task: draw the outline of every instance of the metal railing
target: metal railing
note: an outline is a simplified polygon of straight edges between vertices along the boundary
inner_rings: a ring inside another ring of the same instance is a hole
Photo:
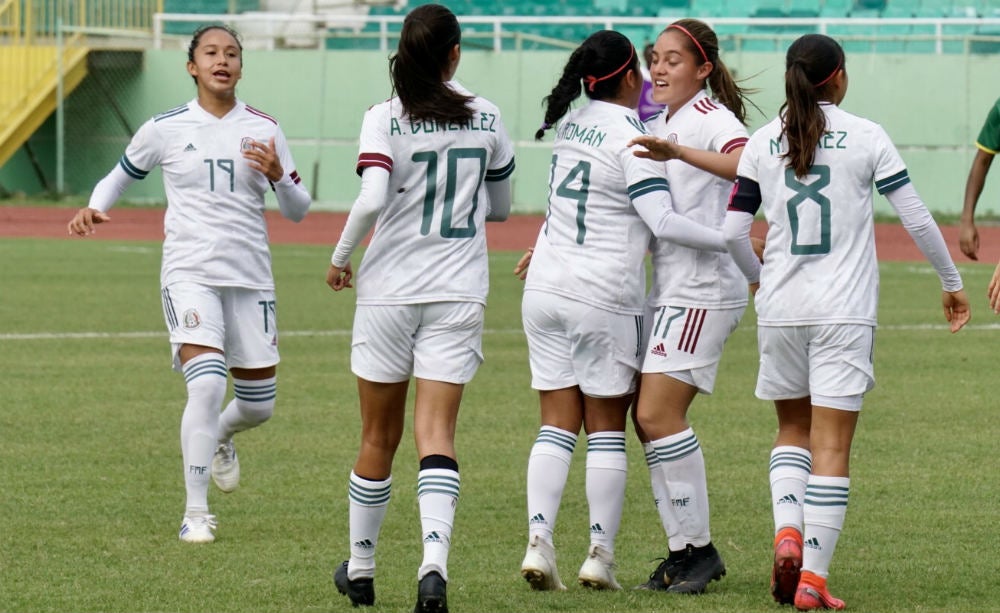
[[[0,35],[11,37],[7,41],[22,44],[35,44],[42,40],[48,41],[54,39],[58,23],[67,28],[82,28],[139,31],[151,32],[153,25],[153,15],[163,12],[163,0],[0,0]]]
[[[897,41],[922,44],[919,51],[930,53],[969,52],[969,43],[979,40],[1000,43],[1000,18],[784,18],[745,18],[701,17],[715,29],[727,50],[745,50],[753,41],[774,43],[776,51],[781,42],[787,43],[805,32],[828,34],[842,40],[858,42]],[[394,47],[404,16],[398,15],[308,14],[245,13],[241,14],[158,14],[153,17],[153,47],[161,48],[175,38],[167,24],[216,22],[229,24],[241,32],[245,42],[255,47],[272,48],[287,46],[322,48],[328,39],[352,39],[360,41],[376,41],[379,51],[389,51]],[[621,17],[596,15],[592,16],[459,16],[464,40],[482,41],[477,45],[496,52],[519,47],[514,41],[546,39],[555,48],[578,44],[581,40],[543,34],[546,26],[568,26],[567,32],[579,32],[588,29],[614,29],[647,32],[651,37],[678,17]]]

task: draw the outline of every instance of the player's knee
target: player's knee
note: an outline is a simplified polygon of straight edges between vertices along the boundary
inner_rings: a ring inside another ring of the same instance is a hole
[[[188,379],[186,383],[189,401],[195,401],[200,404],[217,408],[221,406],[226,394],[227,388],[227,378],[213,373],[206,373]]]
[[[244,400],[237,399],[240,410],[245,419],[255,425],[259,425],[265,422],[271,418],[273,414],[275,405],[275,400],[273,397],[268,400],[252,402]]]

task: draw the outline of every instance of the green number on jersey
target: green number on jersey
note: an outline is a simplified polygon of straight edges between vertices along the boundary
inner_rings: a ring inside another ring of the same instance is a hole
[[[786,202],[792,236],[791,255],[805,255],[826,254],[830,252],[831,244],[831,204],[829,199],[820,192],[830,184],[830,167],[825,165],[813,165],[807,175],[818,177],[808,185],[798,180],[793,169],[785,168],[785,185],[797,193]],[[800,243],[799,236],[805,230],[802,226],[802,218],[815,219],[819,226],[808,227],[808,236],[819,236],[819,243]],[[818,215],[802,216],[805,207],[815,207],[819,207]]]
[[[589,195],[591,163],[587,161],[579,161],[569,172],[556,189],[555,195],[577,202],[576,220],[577,224],[577,235],[576,240],[577,244],[583,244],[586,236],[586,227],[585,223],[586,211],[586,205]],[[552,165],[553,181],[555,171],[557,167],[557,155],[552,156]],[[579,178],[579,187],[570,187]]]
[[[479,173],[476,186],[481,184],[485,176],[487,151],[483,148],[454,148],[447,151],[446,183],[441,216],[440,235],[444,238],[469,238],[475,236],[476,230],[474,215],[478,208],[478,186],[473,196],[466,227],[453,227],[454,205],[457,190],[458,168],[459,160],[470,159],[478,161]],[[437,193],[438,152],[434,151],[414,152],[411,157],[412,161],[427,164],[426,183],[421,229],[421,235],[425,236],[430,233],[434,215]]]
[[[231,159],[220,159],[216,160],[208,159],[202,160],[209,166],[210,191],[215,191],[215,174],[214,169],[216,165],[229,175],[229,186],[230,192],[234,192],[234,161]]]

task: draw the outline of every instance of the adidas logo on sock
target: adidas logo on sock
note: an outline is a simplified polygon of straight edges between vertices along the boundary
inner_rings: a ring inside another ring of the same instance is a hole
[[[183,152],[190,152],[195,151],[197,150],[195,146],[191,143],[190,143],[184,148]]]
[[[804,542],[804,546],[812,549],[819,550],[823,550],[819,543],[818,539],[816,537],[812,537]]]
[[[787,494],[778,500],[777,504],[784,504],[788,503],[798,505],[800,504],[796,497],[792,494]]]
[[[662,357],[666,357],[666,351],[665,347],[663,343],[659,343],[651,349],[651,354]]]
[[[536,524],[545,524],[548,522],[541,513],[533,515],[529,520],[529,525]]]
[[[374,549],[374,545],[370,539],[365,539],[354,542],[353,545],[354,547],[365,550],[370,550]]]
[[[593,534],[604,535],[605,531],[599,523],[596,523],[590,526],[590,533]]]
[[[446,537],[442,536],[436,531],[429,532],[424,538],[423,541],[424,544],[433,543],[437,543],[446,544]]]

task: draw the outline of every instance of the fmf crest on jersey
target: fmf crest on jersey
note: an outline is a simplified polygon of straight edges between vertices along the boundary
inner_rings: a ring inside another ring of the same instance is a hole
[[[194,329],[199,327],[201,323],[200,315],[196,309],[189,309],[183,313],[183,324],[186,329]]]
[[[677,133],[670,133],[669,135],[668,133],[666,140],[672,144],[676,144],[680,141],[679,140]]]
[[[254,143],[256,142],[254,138],[250,137],[243,137],[241,141],[240,147],[241,151],[250,151],[254,149]]]

